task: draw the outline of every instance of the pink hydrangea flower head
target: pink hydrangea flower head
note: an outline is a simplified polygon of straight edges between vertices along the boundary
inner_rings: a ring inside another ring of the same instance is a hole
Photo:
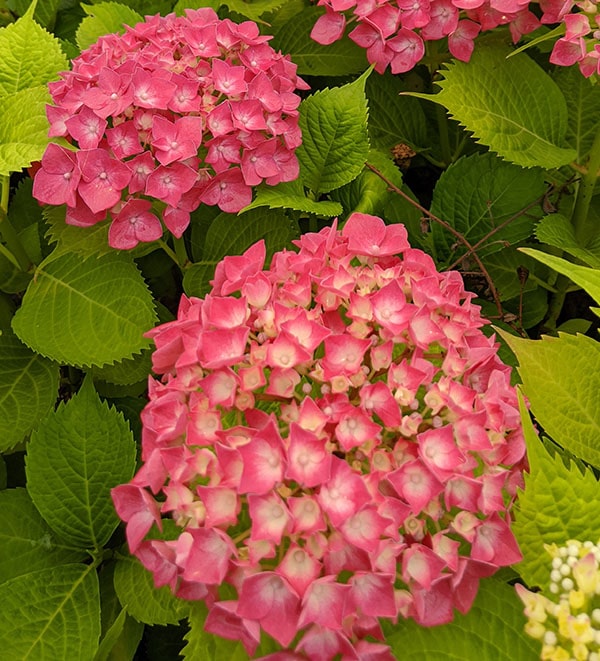
[[[195,595],[209,606],[207,631],[240,640],[251,656],[263,631],[281,645],[280,659],[392,658],[384,643],[371,643],[367,637],[382,638],[379,620],[410,616],[427,627],[452,620],[454,608],[465,613],[475,597],[479,579],[521,558],[511,527],[510,508],[527,462],[516,393],[510,382],[510,369],[497,357],[497,344],[480,330],[484,322],[457,272],[438,273],[432,260],[408,244],[405,227],[355,212],[340,230],[335,226],[299,238],[296,251],[277,252],[267,269],[263,241],[238,256],[226,257],[217,267],[212,291],[203,299],[182,297],[177,319],[149,332],[156,346],[148,403],[143,412],[142,466],[130,484],[116,487],[113,494],[118,513],[126,523],[130,547],[176,595]],[[130,214],[143,220],[146,210],[133,206]]]
[[[49,84],[54,104],[47,109],[51,135],[67,139],[74,151],[50,143],[35,179],[34,194],[42,204],[67,204],[67,222],[85,227],[107,219],[111,222],[109,245],[119,249],[130,249],[142,241],[156,241],[165,229],[179,238],[190,223],[190,214],[202,202],[235,214],[251,202],[253,187],[263,182],[272,185],[297,178],[299,169],[295,150],[302,141],[298,122],[299,90],[308,89],[288,57],[277,52],[267,43],[270,37],[260,35],[257,25],[249,21],[238,25],[229,20],[220,20],[214,10],[186,10],[185,16],[147,17],[145,22],[126,28],[125,34],[104,36],[73,60],[73,70],[61,74],[62,80]],[[143,215],[137,214],[134,224],[132,210],[144,209]]]

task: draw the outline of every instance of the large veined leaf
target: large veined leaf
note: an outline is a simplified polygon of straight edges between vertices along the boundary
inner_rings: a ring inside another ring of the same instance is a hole
[[[397,658],[406,661],[440,660],[447,661],[469,661],[479,659],[483,661],[534,661],[539,658],[539,643],[526,635],[523,630],[526,620],[523,614],[523,607],[512,587],[492,578],[481,580],[478,594],[472,607],[466,615],[456,613],[454,621],[443,626],[429,628],[421,626],[410,620],[400,622],[397,626],[384,625],[386,640]]]
[[[34,17],[35,21],[44,27],[52,29],[55,21],[57,12],[61,4],[61,0],[39,0],[35,6]],[[32,3],[32,0],[7,0],[7,4],[8,8],[19,16],[23,16]]]
[[[0,654],[5,660],[33,661],[55,661],[64,659],[91,660],[97,648],[100,631],[100,607],[97,575],[92,565],[71,564],[42,570],[20,576],[0,585]]]
[[[513,529],[524,557],[516,568],[530,587],[538,586],[543,590],[548,590],[551,559],[543,545],[555,543],[561,546],[569,539],[589,540],[596,542],[600,537],[600,519],[598,515],[598,497],[600,485],[589,469],[582,473],[572,462],[569,469],[557,452],[552,458],[534,430],[530,417],[521,398],[521,414],[527,447],[530,470],[525,475],[525,488],[518,498]],[[563,437],[569,434],[567,428]]]
[[[88,14],[81,22],[76,35],[77,44],[81,50],[86,49],[100,37],[107,34],[116,33],[123,33],[126,25],[134,26],[143,20],[142,15],[121,3],[115,2],[103,2],[92,6],[81,5],[82,9]]]
[[[48,123],[45,111],[46,104],[51,102],[50,96],[45,86],[36,86],[17,91],[1,98],[0,107],[0,175],[7,175],[29,166],[35,161],[40,160],[49,141],[48,134]]]
[[[300,113],[300,125],[303,137],[302,145],[297,149],[297,155],[301,165],[301,178],[304,185],[316,194],[328,192],[352,181],[362,170],[369,151],[369,141],[367,127],[367,103],[364,90],[367,72],[352,83],[336,88],[319,91],[302,102]]]
[[[59,369],[57,364],[32,352],[9,331],[0,334],[0,451],[7,450],[20,443],[53,405],[57,398],[59,374]]]
[[[260,207],[277,208],[283,208],[328,217],[338,216],[342,211],[341,206],[336,202],[328,200],[318,201],[305,196],[301,182],[297,179],[291,182],[284,182],[274,187],[263,184],[257,187],[256,196],[252,203],[246,207],[244,211]]]
[[[475,50],[469,63],[454,61],[442,73],[444,79],[438,82],[441,91],[434,95],[412,93],[412,95],[431,100],[444,106],[451,116],[473,133],[475,139],[506,159],[524,167],[538,166],[547,169],[567,164],[577,157],[576,150],[564,147],[567,124],[567,106],[564,96],[554,81],[524,52],[506,59],[509,52],[505,46],[488,41]]]
[[[463,157],[447,169],[438,180],[434,191],[431,212],[448,223],[457,230],[473,245],[484,239],[487,235],[541,197],[545,191],[544,172],[538,168],[527,170],[502,160],[488,152]],[[488,255],[504,248],[506,243],[513,244],[530,236],[533,228],[535,211],[530,209],[527,213],[523,213],[490,237],[477,251],[480,256]],[[432,223],[431,228],[435,243],[438,259],[443,259],[457,251],[464,252],[463,243],[457,243],[456,238],[437,223]]]
[[[26,489],[22,488],[0,490],[0,508],[2,523],[0,527],[0,584],[23,574],[42,569],[82,561],[88,557],[87,551],[72,546],[60,539],[45,522],[34,505]]]
[[[135,468],[136,447],[128,424],[121,413],[100,400],[93,388],[91,378],[87,377],[79,392],[65,404],[49,414],[37,430],[32,434],[27,453],[26,468],[28,489],[34,503],[47,523],[64,539],[75,545],[100,549],[108,540],[119,522],[110,497],[110,489],[131,479]]]
[[[239,255],[260,239],[265,239],[268,263],[273,253],[284,248],[294,236],[297,228],[282,211],[276,210],[253,209],[238,216],[224,213],[218,215],[212,222],[206,234],[201,260],[186,270],[183,283],[184,289],[188,295],[203,297],[210,289],[210,281],[213,279],[216,265],[227,255]]]
[[[15,22],[0,30],[0,98],[27,88],[45,85],[48,81],[57,79],[58,72],[68,68],[68,63],[58,40],[33,20],[31,7],[24,16]]]
[[[405,89],[405,85],[398,77],[387,72],[382,75],[373,75],[368,78],[366,85],[366,93],[369,104],[369,118],[368,127],[372,145],[383,150],[388,149],[400,143],[408,144],[418,150],[427,144],[427,125],[425,115],[420,103],[416,99],[400,95]]]
[[[600,268],[600,256],[596,254],[589,249],[581,246],[576,238],[573,224],[562,214],[555,213],[546,216],[536,225],[535,232],[536,237],[539,241],[561,249],[580,260],[586,264],[597,269]]]
[[[558,337],[544,336],[539,340],[530,340],[505,334],[504,338],[518,358],[520,374],[525,394],[529,400],[532,411],[542,427],[554,440],[576,456],[600,468],[600,342],[586,336],[559,333]]]
[[[310,37],[310,33],[315,23],[322,12],[315,7],[310,7],[301,12],[296,14],[284,25],[280,28],[270,43],[277,50],[290,55],[292,60],[297,66],[299,75],[328,76],[341,76],[363,72],[368,66],[364,50],[346,37],[327,46],[320,45]]]
[[[486,257],[482,260],[494,283],[501,301],[506,301],[519,296],[523,293],[532,291],[541,285],[548,288],[543,279],[546,275],[547,269],[540,263],[513,247],[509,247]],[[523,282],[518,272],[525,268],[527,272],[527,280]]]
[[[71,253],[75,252],[83,256],[96,255],[114,253],[114,249],[108,245],[108,231],[110,226],[108,222],[101,222],[89,227],[81,227],[70,225],[65,222],[66,214],[66,205],[58,206],[44,206],[42,214],[48,228],[46,235],[49,242],[56,245],[53,255],[53,259],[63,253]]]
[[[120,602],[130,615],[140,622],[151,625],[158,624],[176,624],[187,616],[190,607],[188,602],[175,597],[167,585],[157,589],[154,585],[152,574],[134,557],[123,557],[116,563],[114,577],[114,586]]]
[[[586,77],[582,76],[576,67],[558,67],[553,78],[563,93],[567,103],[568,119],[566,138],[567,144],[577,152],[576,160],[581,164],[590,151],[596,133],[600,124],[600,86]]]
[[[64,254],[52,260],[52,255],[39,266],[34,279],[26,291],[23,301],[13,320],[13,329],[22,341],[37,352],[60,362],[80,366],[101,366],[127,358],[149,346],[149,341],[143,338],[143,333],[155,325],[156,319],[152,297],[140,273],[129,256],[112,253],[97,257],[93,256],[82,259],[78,254]]]

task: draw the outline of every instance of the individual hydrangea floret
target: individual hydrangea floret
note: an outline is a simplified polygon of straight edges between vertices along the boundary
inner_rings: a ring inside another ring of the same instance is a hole
[[[145,22],[126,28],[124,35],[105,35],[73,61],[73,68],[49,85],[54,104],[47,108],[51,136],[66,138],[77,151],[53,143],[48,146],[34,181],[33,195],[42,203],[67,206],[66,223],[86,227],[110,218],[109,244],[120,249],[134,248],[140,242],[160,239],[164,226],[178,239],[190,223],[190,214],[202,203],[217,206],[225,212],[236,213],[252,201],[252,187],[264,182],[273,185],[298,178],[299,166],[294,151],[302,143],[297,114],[300,97],[294,92],[308,87],[296,74],[296,65],[266,43],[272,37],[260,35],[257,24],[249,21],[237,24],[227,19],[221,20],[212,9],[186,10],[186,16],[147,17]]]
[[[404,73],[414,68],[425,56],[425,42],[447,38],[448,50],[453,57],[468,62],[474,49],[474,41],[478,34],[504,25],[508,25],[514,43],[544,24],[564,23],[565,35],[557,40],[551,55],[551,62],[565,66],[577,63],[585,77],[600,71],[599,17],[597,2],[590,0],[540,0],[532,3],[527,0],[377,0],[319,0],[317,4],[325,8],[325,13],[317,19],[311,33],[312,38],[320,44],[329,45],[342,37],[348,27],[348,37],[365,50],[369,61],[380,74],[390,67],[391,73]]]
[[[564,546],[546,545],[546,549],[552,558],[550,574],[549,597],[537,592],[531,592],[522,585],[516,584],[517,593],[525,606],[525,614],[528,619],[525,629],[528,634],[542,642],[541,659],[549,661],[600,661],[600,542],[595,544],[590,541],[568,540]]]
[[[299,250],[277,252],[266,270],[264,241],[251,246],[243,255],[225,257],[216,268],[212,291],[203,299],[182,297],[177,319],[149,332],[154,341],[153,368],[159,379],[150,378],[149,401],[142,414],[142,466],[131,482],[112,491],[117,512],[125,522],[130,549],[154,575],[156,586],[169,585],[178,597],[204,600],[209,608],[207,631],[241,641],[252,657],[263,630],[298,659],[366,658],[394,659],[385,644],[379,620],[408,617],[427,627],[451,621],[454,609],[469,611],[481,578],[522,559],[510,526],[510,507],[523,478],[525,448],[515,390],[510,384],[510,369],[498,359],[496,342],[482,333],[483,321],[458,272],[438,273],[430,256],[409,246],[403,224],[385,225],[380,218],[354,212],[340,232],[335,226],[304,235],[296,243]]]

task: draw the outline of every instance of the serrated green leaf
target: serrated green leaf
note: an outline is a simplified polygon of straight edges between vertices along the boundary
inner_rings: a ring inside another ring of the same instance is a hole
[[[285,247],[295,235],[296,229],[294,225],[281,211],[275,210],[253,209],[238,216],[224,213],[218,215],[212,222],[207,232],[203,250],[202,260],[194,264],[186,270],[183,282],[185,292],[189,295],[203,297],[210,289],[210,282],[213,278],[216,264],[228,255],[239,255],[260,239],[265,239],[267,253],[267,264],[273,253]]]
[[[173,0],[119,0],[119,4],[124,5],[134,10],[140,14],[147,15],[153,15],[157,13],[164,15],[168,13],[172,10]],[[96,5],[104,3],[104,0],[90,0],[88,4]],[[190,3],[189,6],[193,5],[193,0],[186,0]]]
[[[451,116],[472,132],[476,140],[504,158],[524,167],[556,168],[571,162],[577,155],[574,149],[564,147],[567,124],[567,106],[564,96],[557,85],[533,60],[523,53],[507,59],[508,48],[490,41],[475,51],[469,63],[454,61],[441,72],[444,79],[438,82],[441,91],[434,95],[412,93],[412,96],[428,99],[444,106]]]
[[[157,319],[151,295],[138,269],[128,255],[111,253],[97,257],[93,256],[82,259],[78,254],[64,254],[54,259],[52,255],[38,267],[34,279],[27,289],[21,306],[13,319],[13,329],[20,339],[32,349],[59,362],[80,366],[101,366],[125,359],[149,346],[149,341],[143,338],[143,333],[153,327]]]
[[[491,277],[496,287],[501,301],[506,301],[519,296],[521,292],[528,292],[537,288],[546,276],[547,269],[542,265],[513,247],[509,247],[484,258],[483,262]],[[519,277],[519,269],[526,269],[528,276],[524,284]]]
[[[175,5],[173,11],[179,16],[184,15],[186,9],[197,9],[205,7],[210,7],[216,11],[220,8],[222,4],[221,0],[178,0]]]
[[[33,501],[45,520],[62,538],[77,546],[101,549],[108,540],[119,522],[110,497],[110,489],[131,479],[135,468],[136,448],[129,426],[122,414],[99,399],[88,376],[78,393],[70,400],[48,415],[32,435],[27,451],[26,468],[29,492]]]
[[[523,384],[525,394],[528,398],[533,412],[543,429],[558,443],[571,453],[600,468],[600,342],[583,335],[559,334],[558,337],[542,336],[541,340],[531,340],[510,336],[505,339],[519,360],[519,371]]]
[[[555,213],[546,216],[542,218],[535,228],[535,234],[537,239],[541,242],[561,249],[592,267],[600,268],[600,256],[598,256],[588,249],[581,246],[576,239],[574,228],[571,222],[561,214]]]
[[[464,156],[449,167],[441,176],[434,189],[431,213],[447,222],[464,236],[474,246],[492,231],[533,203],[544,194],[545,187],[543,170],[537,168],[527,170],[502,160],[489,153]],[[529,237],[533,229],[535,209],[529,209],[490,237],[477,251],[479,256],[486,256]],[[465,251],[465,246],[438,223],[432,223],[431,227],[438,260],[452,259]]]
[[[306,197],[300,179],[290,182],[283,182],[276,186],[260,185],[256,188],[256,196],[252,203],[246,207],[243,211],[266,206],[271,209],[283,208],[326,217],[338,216],[342,211],[340,204],[333,201],[317,201]]]
[[[30,661],[54,661],[65,659],[92,659],[98,646],[100,630],[100,607],[97,575],[93,567],[79,564],[71,564],[42,570],[20,576],[0,585],[0,647],[3,659]]]
[[[555,256],[534,249],[526,248],[520,248],[521,252],[534,258],[558,272],[568,277],[575,283],[581,287],[598,303],[600,303],[600,270],[577,265]]]
[[[600,520],[597,514],[600,489],[598,482],[590,470],[582,471],[573,464],[568,469],[558,453],[552,458],[536,434],[529,415],[521,398],[520,407],[530,467],[529,473],[525,473],[525,489],[519,496],[515,510],[514,532],[524,557],[516,568],[530,587],[539,587],[543,590],[549,589],[550,559],[543,545],[555,543],[562,546],[568,539],[595,540],[600,539]],[[568,435],[567,427],[564,435]]]
[[[176,598],[171,592],[167,585],[157,589],[154,585],[152,575],[135,557],[122,557],[115,566],[114,583],[116,592],[122,605],[130,615],[140,622],[151,625],[158,624],[162,625],[175,624],[187,616],[190,608],[189,602]]]
[[[245,0],[222,0],[221,5],[226,5],[230,10],[254,21],[258,21],[262,15],[275,10],[282,6],[287,0],[252,0],[252,3]]]
[[[575,150],[576,154],[575,161],[582,163],[591,150],[595,135],[600,124],[600,86],[589,79],[581,75],[579,70],[575,67],[558,67],[553,78],[566,99],[568,120],[566,135],[566,144]]]
[[[248,660],[248,655],[240,641],[226,639],[204,631],[204,624],[207,614],[207,610],[203,603],[195,603],[188,614],[189,630],[184,637],[187,643],[180,653],[186,661],[195,661],[199,659],[226,659],[230,661],[244,661]]]
[[[426,118],[419,100],[406,96],[400,96],[401,92],[405,91],[406,87],[399,77],[387,72],[382,75],[373,75],[368,78],[366,85],[366,94],[369,104],[369,114],[368,125],[371,144],[383,150],[388,150],[398,144],[407,144],[419,151],[427,144],[427,127]]]
[[[8,94],[1,98],[0,109],[0,175],[7,175],[29,166],[35,161],[40,160],[49,141],[48,134],[48,122],[46,118],[45,107],[51,100],[47,88],[43,85],[24,89]]]
[[[68,68],[68,62],[60,46],[59,41],[32,19],[29,11],[26,15],[4,28],[0,29],[0,98],[28,88],[44,85],[49,81],[57,79],[59,72]]]
[[[41,569],[83,561],[88,557],[87,551],[69,545],[59,538],[45,522],[34,505],[26,489],[22,488],[0,490],[0,584],[15,577]]]
[[[441,660],[446,661],[470,661],[478,659],[482,661],[536,661],[539,657],[539,644],[524,633],[525,618],[523,614],[523,607],[512,587],[492,578],[481,580],[478,594],[472,607],[466,615],[456,614],[454,621],[446,625],[429,628],[418,625],[412,620],[402,621],[395,626],[384,623],[384,634],[396,657],[405,661]]]
[[[50,29],[53,27],[58,9],[61,4],[61,0],[43,0],[37,2],[34,13],[34,17],[35,21],[44,27]],[[13,12],[19,16],[23,16],[31,4],[33,0],[8,0],[7,5]]]
[[[83,4],[81,6],[88,16],[82,20],[76,34],[77,44],[81,50],[86,49],[104,35],[115,33],[121,34],[125,32],[125,25],[133,26],[142,21],[144,17],[132,9],[118,2],[102,2],[91,6]]]
[[[362,170],[369,151],[369,143],[367,127],[367,103],[364,90],[367,73],[351,83],[337,88],[322,90],[304,100],[300,107],[300,126],[304,140],[296,153],[300,162],[302,183],[316,194],[328,192],[352,181]]]
[[[360,73],[369,67],[365,55],[365,51],[350,40],[346,38],[341,39],[328,46],[320,45],[310,37],[310,33],[315,23],[322,12],[315,7],[309,7],[302,12],[294,14],[290,20],[278,30],[271,43],[275,49],[290,55],[292,60],[297,66],[299,75],[324,76],[342,76]]]
[[[136,384],[142,381],[146,382],[152,368],[151,351],[146,349],[130,358],[118,362],[113,365],[108,365],[101,368],[92,368],[91,373],[95,380],[101,380],[113,384],[126,386]]]
[[[84,256],[108,254],[114,254],[114,249],[108,245],[108,235],[109,223],[104,222],[98,223],[90,227],[80,227],[66,224],[66,205],[58,206],[45,206],[43,210],[43,217],[48,228],[46,234],[49,243],[56,245],[53,257],[66,253],[76,253]]]
[[[0,334],[0,450],[7,450],[20,443],[45,414],[51,409],[57,398],[59,375],[58,365],[32,352],[15,337],[11,331]]]

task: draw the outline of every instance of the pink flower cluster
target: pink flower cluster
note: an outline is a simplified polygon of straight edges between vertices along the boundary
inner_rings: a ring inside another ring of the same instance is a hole
[[[354,212],[340,233],[335,227],[304,235],[297,243],[299,250],[276,253],[269,270],[263,270],[265,247],[261,241],[240,256],[228,256],[217,266],[212,292],[203,299],[183,297],[177,319],[149,332],[156,345],[152,365],[161,380],[150,379],[150,400],[143,412],[142,466],[131,482],[112,491],[117,512],[125,522],[129,548],[154,575],[156,586],[168,585],[179,598],[204,600],[209,608],[205,630],[243,643],[249,655],[255,654],[262,629],[288,650],[268,657],[274,661],[293,659],[394,659],[383,638],[379,620],[409,617],[426,626],[450,622],[454,608],[466,613],[476,595],[479,579],[522,559],[510,526],[509,510],[526,462],[516,394],[510,383],[510,369],[497,357],[497,345],[480,330],[484,322],[457,272],[438,273],[430,256],[409,246],[404,225],[385,225],[380,218]]]
[[[347,36],[367,51],[368,61],[382,74],[389,65],[392,73],[408,72],[419,63],[425,54],[425,42],[447,38],[449,53],[459,60],[469,61],[474,48],[474,39],[482,31],[491,30],[502,25],[508,25],[514,42],[544,24],[566,22],[567,34],[553,54],[553,63],[569,65],[579,61],[584,75],[589,76],[598,64],[599,50],[597,34],[587,41],[583,38],[592,31],[589,20],[598,22],[596,1],[588,0],[542,0],[532,3],[527,0],[318,0],[318,5],[325,7],[326,13],[317,20],[311,33],[313,39],[323,45],[331,44],[343,36],[347,23],[357,23]],[[539,11],[534,14],[532,5],[539,5]],[[584,13],[571,13],[574,9]]]
[[[126,29],[125,35],[105,35],[73,61],[73,70],[61,74],[62,80],[49,84],[55,105],[47,107],[51,136],[63,137],[79,148],[76,152],[56,144],[49,144],[34,182],[33,194],[42,203],[67,205],[66,223],[87,227],[110,217],[109,245],[127,250],[142,241],[156,241],[164,233],[157,213],[168,230],[179,238],[189,224],[190,214],[201,202],[235,214],[252,200],[252,187],[264,181],[272,186],[298,177],[298,162],[294,152],[301,142],[297,108],[301,99],[294,91],[308,87],[296,74],[296,66],[266,43],[271,37],[259,35],[258,25],[249,21],[239,24],[220,19],[212,9],[186,10],[186,16],[147,17],[147,21]]]

